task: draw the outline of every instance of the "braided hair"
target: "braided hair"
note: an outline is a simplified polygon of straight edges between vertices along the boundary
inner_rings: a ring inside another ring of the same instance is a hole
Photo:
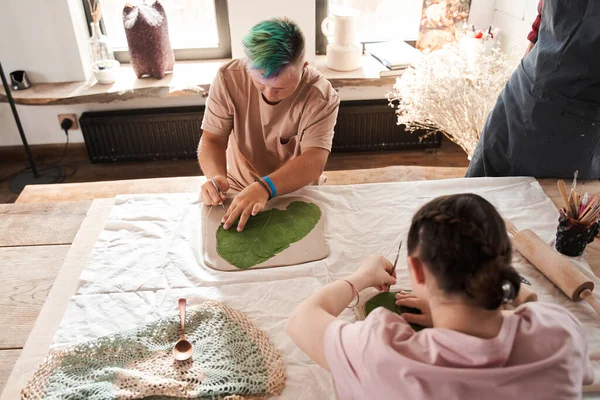
[[[497,309],[504,301],[511,300],[520,288],[520,277],[511,265],[512,249],[503,220],[493,205],[478,195],[472,194],[458,194],[439,197],[426,204],[414,215],[408,236],[408,254],[419,258],[435,277],[441,290],[448,294],[464,294],[472,303],[488,309]],[[507,296],[507,286],[511,294]]]

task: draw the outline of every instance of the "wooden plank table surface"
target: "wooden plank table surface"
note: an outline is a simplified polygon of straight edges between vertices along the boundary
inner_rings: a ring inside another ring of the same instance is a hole
[[[71,202],[57,203],[53,202],[30,204],[0,204],[0,247],[17,246],[28,246],[51,245],[71,244],[92,201],[82,201],[80,202]]]
[[[84,202],[99,198],[112,198],[120,194],[147,193],[179,193],[199,191],[200,187],[206,180],[203,176],[191,177],[161,178],[62,184],[58,185],[33,185],[27,186],[18,198],[15,204],[31,203]],[[334,185],[429,180],[440,179],[461,178],[465,175],[467,168],[452,168],[405,166],[394,166],[390,167],[356,170],[326,171],[327,184]]]
[[[0,324],[4,329],[0,330],[0,390],[9,382],[0,400],[14,399],[20,390],[21,383],[32,374],[35,367],[41,360],[27,354],[35,342],[52,341],[45,332],[56,328],[65,307],[76,287],[79,272],[85,265],[96,238],[103,226],[94,226],[94,221],[102,221],[110,210],[113,200],[103,200],[93,210],[88,208],[94,199],[110,199],[119,194],[191,192],[198,190],[206,178],[202,177],[183,177],[51,185],[28,186],[19,197],[16,204],[0,207],[0,306]],[[466,168],[449,168],[406,166],[395,166],[364,170],[327,171],[328,184],[347,184],[392,182],[437,179],[459,178],[464,176]],[[600,276],[600,241],[596,240],[586,249],[586,258],[595,273]],[[562,201],[554,180],[540,180],[542,187],[555,204],[559,205]],[[590,192],[600,192],[600,182],[586,182],[586,189]],[[12,368],[20,355],[18,363],[25,369]],[[51,288],[51,293],[41,314],[42,307]]]

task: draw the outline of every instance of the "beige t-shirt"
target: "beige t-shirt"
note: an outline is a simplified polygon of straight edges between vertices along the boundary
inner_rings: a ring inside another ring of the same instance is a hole
[[[228,179],[233,190],[241,190],[253,182],[256,178],[267,175],[277,170],[290,160],[300,155],[302,151],[308,148],[321,148],[331,150],[339,104],[339,96],[328,81],[317,71],[310,67],[305,68],[300,84],[293,94],[275,105],[269,105],[254,85],[243,60],[236,59],[221,67],[210,89],[206,105],[202,128],[212,134],[229,136],[227,155]]]

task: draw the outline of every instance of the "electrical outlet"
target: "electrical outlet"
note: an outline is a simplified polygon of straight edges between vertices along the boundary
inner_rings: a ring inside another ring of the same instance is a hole
[[[61,126],[63,120],[67,119],[71,120],[73,124],[71,128],[68,130],[75,130],[79,129],[78,121],[77,116],[76,114],[59,114],[58,117],[59,122],[59,126]]]

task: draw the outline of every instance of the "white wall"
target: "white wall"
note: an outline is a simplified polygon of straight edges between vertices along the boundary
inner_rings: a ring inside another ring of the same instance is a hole
[[[476,29],[486,29],[490,25],[492,25],[494,17],[495,7],[496,0],[472,0],[470,10],[469,19],[468,23],[476,25]]]
[[[528,44],[527,36],[537,15],[537,8],[539,0],[496,0],[493,24],[501,29],[500,41],[503,51],[512,53],[517,57],[522,57]]]
[[[88,36],[82,0],[0,0],[0,60],[6,73],[21,69],[26,70],[32,82],[58,82],[87,80],[92,72],[83,66],[89,64],[86,36]]]
[[[306,37],[306,50],[307,60],[310,62],[314,61],[316,44],[315,39],[315,22],[316,4],[315,0],[228,0],[229,23],[230,25],[232,48],[232,58],[239,58],[244,56],[243,48],[241,40],[251,27],[260,21],[274,17],[286,16],[294,21],[300,26]]]

